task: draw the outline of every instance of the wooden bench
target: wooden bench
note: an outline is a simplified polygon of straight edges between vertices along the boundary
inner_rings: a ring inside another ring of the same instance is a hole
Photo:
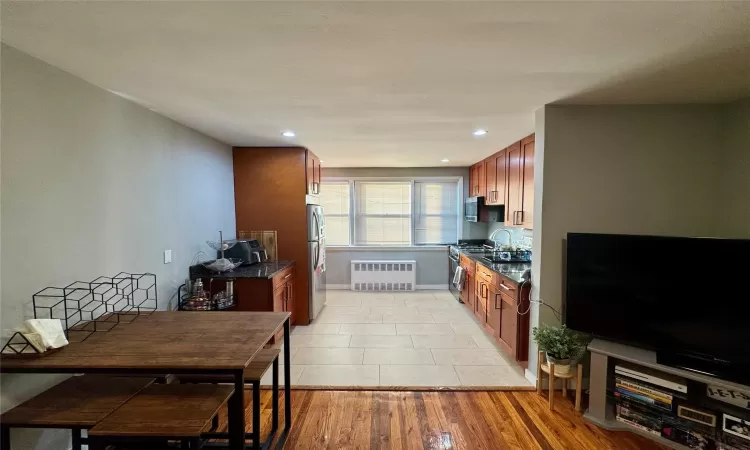
[[[126,402],[88,431],[89,441],[92,449],[98,450],[111,443],[143,443],[176,440],[182,441],[182,448],[200,448],[204,431],[235,390],[232,386],[168,384],[152,384],[142,390]]]
[[[1,439],[0,448],[10,450],[10,429],[15,427],[22,428],[59,428],[72,430],[72,450],[80,450],[85,441],[81,436],[81,431],[90,429],[143,389],[152,383],[154,379],[106,376],[101,375],[73,376],[64,381],[4,413],[0,418]]]
[[[279,359],[280,349],[262,349],[252,360],[244,372],[245,383],[251,384],[253,389],[252,432],[245,435],[246,439],[252,439],[254,449],[259,449],[261,445],[260,440],[261,436],[260,429],[260,381],[269,368],[272,367],[272,427],[266,441],[262,444],[263,448],[268,448],[278,428],[278,392],[279,384],[278,379]],[[207,375],[178,375],[180,383],[233,383],[233,379],[227,376]],[[228,438],[227,433],[212,432],[204,434],[212,438]],[[218,422],[216,421],[213,428],[217,428]]]

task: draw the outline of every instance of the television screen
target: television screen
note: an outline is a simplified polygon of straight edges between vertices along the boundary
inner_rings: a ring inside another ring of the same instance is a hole
[[[750,357],[750,240],[570,233],[567,238],[565,322],[569,328],[604,338],[664,352],[680,353],[748,368]]]

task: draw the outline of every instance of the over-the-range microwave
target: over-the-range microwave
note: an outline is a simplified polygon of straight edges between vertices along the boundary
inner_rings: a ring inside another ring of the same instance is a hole
[[[464,212],[464,219],[468,222],[498,222],[504,220],[504,206],[485,206],[483,197],[469,197],[465,199]]]

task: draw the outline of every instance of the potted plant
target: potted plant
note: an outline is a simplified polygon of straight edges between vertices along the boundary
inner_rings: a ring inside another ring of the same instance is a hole
[[[548,363],[555,364],[555,375],[566,375],[570,372],[571,360],[577,360],[582,356],[585,349],[585,345],[577,335],[564,325],[560,327],[548,326],[534,327],[532,332],[534,340],[537,344],[540,350],[545,352]]]

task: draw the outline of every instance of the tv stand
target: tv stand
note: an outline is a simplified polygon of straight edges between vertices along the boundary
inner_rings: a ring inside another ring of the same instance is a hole
[[[614,361],[624,361],[650,368],[687,379],[728,389],[746,391],[750,390],[750,386],[743,385],[693,371],[685,370],[660,363],[655,352],[595,338],[588,346],[591,356],[591,360],[589,380],[589,407],[584,415],[585,419],[605,429],[616,431],[630,431],[656,441],[665,446],[677,449],[687,449],[687,447],[661,437],[653,435],[624,423],[615,420],[614,404],[607,399],[608,378],[613,371]]]

